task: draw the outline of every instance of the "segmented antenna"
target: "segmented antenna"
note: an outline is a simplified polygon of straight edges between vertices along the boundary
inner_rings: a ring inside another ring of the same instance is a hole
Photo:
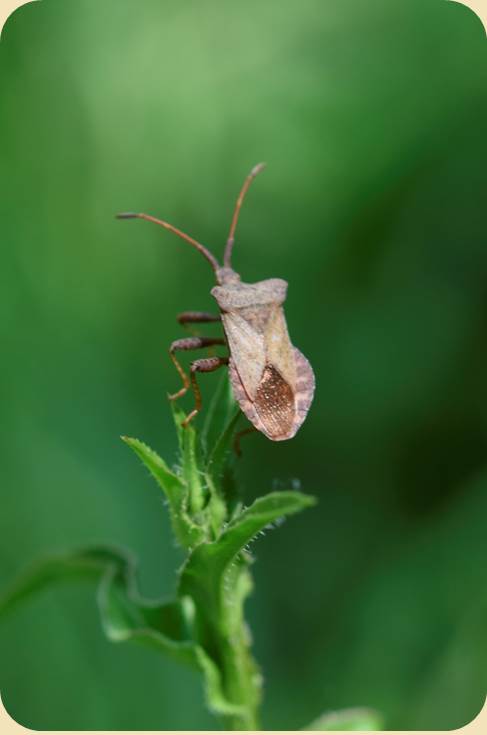
[[[236,202],[229,233],[224,254],[224,267],[231,268],[231,259],[234,242],[234,237],[240,211],[244,198],[251,183],[258,173],[264,169],[266,165],[265,163],[258,163],[251,171],[245,180]]]
[[[159,225],[172,232],[196,248],[210,263],[215,273],[220,267],[218,261],[208,249],[203,245],[175,227],[164,221],[144,213],[123,212],[116,215],[116,218],[121,219],[132,219],[137,218],[149,221]]]

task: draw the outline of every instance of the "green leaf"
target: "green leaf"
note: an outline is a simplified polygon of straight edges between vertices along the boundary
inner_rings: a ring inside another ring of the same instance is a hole
[[[135,452],[148,469],[165,494],[168,502],[173,529],[177,539],[181,545],[189,548],[201,542],[205,537],[205,530],[193,522],[188,514],[189,491],[187,483],[168,468],[163,459],[153,450],[137,439],[122,436],[123,441]]]
[[[232,451],[232,445],[236,424],[241,414],[240,409],[234,411],[223,431],[218,438],[207,461],[205,476],[210,495],[210,499],[207,510],[211,528],[213,532],[213,538],[217,537],[221,531],[224,523],[236,501],[237,494],[232,466],[234,458],[227,455]]]
[[[376,710],[365,708],[352,708],[325,713],[306,727],[301,729],[308,731],[375,731],[382,730],[384,725],[382,716]]]
[[[177,433],[181,462],[181,472],[188,489],[188,508],[193,516],[198,514],[203,508],[206,501],[206,495],[202,480],[202,473],[200,468],[196,436],[196,432],[193,423],[191,423],[185,427],[181,426],[186,418],[186,414],[180,408],[175,401],[171,401],[171,406]]]
[[[222,426],[224,431],[233,417],[237,409],[240,415],[240,411],[233,396],[233,395],[227,371],[221,377],[208,407],[201,433],[201,442],[207,461],[211,454],[214,450],[215,446],[222,434]]]
[[[198,456],[195,429],[191,423],[184,429],[183,442],[183,450],[182,461],[183,473],[189,489],[189,499],[191,514],[197,514],[203,509],[206,499],[206,493],[203,484],[203,474],[198,461]]]
[[[187,620],[184,605],[179,601],[161,603],[145,600],[139,596],[132,583],[130,573],[126,568],[113,564],[107,568],[100,582],[97,595],[97,600],[103,629],[108,639],[114,642],[134,640],[159,649],[183,662],[194,666],[198,664],[193,643],[190,638],[190,627]]]
[[[232,444],[237,422],[241,415],[241,411],[238,407],[232,413],[224,429],[218,437],[211,451],[208,456],[206,471],[211,475],[215,482],[219,481],[223,472],[228,453],[232,450]]]
[[[180,593],[190,595],[194,600],[197,609],[202,611],[209,622],[219,619],[221,613],[223,589],[223,576],[226,569],[236,556],[240,552],[253,540],[255,536],[267,526],[281,517],[295,513],[315,504],[315,498],[293,491],[283,491],[271,493],[257,500],[231,523],[227,527],[218,540],[210,543],[203,543],[194,549],[182,570],[179,587]]]
[[[50,584],[55,583],[64,579],[83,578],[99,579],[101,574],[109,565],[122,559],[129,564],[129,557],[123,550],[115,548],[99,546],[66,554],[52,555],[35,563],[22,574],[0,598],[0,615],[4,615],[10,612],[15,606],[26,601],[32,596]]]
[[[301,511],[316,504],[316,498],[297,491],[277,491],[256,499],[251,506],[242,511],[228,526],[218,542],[219,548],[219,563],[228,563],[238,551],[245,547],[265,527],[282,518]]]
[[[182,457],[184,449],[183,445],[183,441],[185,430],[182,426],[182,423],[186,417],[186,415],[179,405],[177,401],[169,401],[173,419],[175,426],[178,442],[179,451]]]
[[[205,510],[211,532],[211,540],[215,540],[219,535],[227,517],[228,512],[226,503],[221,494],[211,475],[207,473],[205,475],[207,487],[210,495],[210,499]]]
[[[177,658],[193,665],[199,665],[190,636],[190,625],[184,604],[178,601],[168,603],[143,599],[138,593],[135,560],[126,550],[108,546],[83,549],[50,557],[38,563],[24,573],[0,601],[0,614],[5,614],[17,604],[24,601],[50,584],[83,576],[87,576],[99,582],[97,598],[103,629],[110,641],[120,641],[135,638],[159,647]]]
[[[297,492],[290,491],[272,493],[255,501],[250,507],[240,513],[226,528],[216,541],[203,543],[193,550],[181,573],[178,595],[191,597],[196,611],[195,635],[206,651],[220,651],[222,685],[227,699],[237,703],[246,703],[246,710],[233,722],[236,729],[255,729],[255,714],[261,695],[262,678],[250,652],[250,641],[243,620],[243,604],[252,587],[248,566],[250,557],[245,548],[266,526],[285,515],[290,515],[314,504],[315,499]]]
[[[206,699],[209,709],[216,714],[237,716],[241,715],[245,708],[233,704],[225,697],[222,687],[221,673],[213,660],[192,638],[194,611],[193,601],[185,597],[169,602],[144,599],[138,592],[135,559],[126,551],[117,547],[99,546],[52,556],[33,566],[20,577],[0,600],[0,616],[8,613],[18,604],[26,601],[34,594],[53,583],[86,577],[98,580],[97,600],[103,629],[108,639],[114,642],[133,640],[155,648],[190,666],[197,667],[204,675]]]

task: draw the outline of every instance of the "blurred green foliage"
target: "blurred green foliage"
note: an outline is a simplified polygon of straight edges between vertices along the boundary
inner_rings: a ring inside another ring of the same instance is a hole
[[[42,0],[17,10],[5,26],[0,47],[2,260],[0,292],[2,441],[1,445],[0,586],[41,555],[96,541],[126,545],[138,553],[145,595],[170,594],[180,554],[171,544],[168,516],[157,491],[120,442],[120,433],[140,436],[166,456],[177,451],[165,394],[179,385],[165,348],[181,331],[173,317],[182,309],[213,309],[209,266],[185,244],[145,222],[115,222],[113,213],[131,208],[161,216],[221,253],[235,197],[248,168],[262,159],[269,165],[251,189],[239,225],[234,263],[247,281],[278,275],[290,281],[287,315],[292,339],[314,365],[318,389],[308,420],[293,441],[274,445],[261,436],[247,438],[240,470],[249,500],[296,477],[321,501],[280,534],[269,533],[259,547],[255,592],[248,604],[256,654],[265,674],[264,727],[296,729],[328,709],[365,705],[383,713],[388,729],[459,728],[480,710],[486,694],[487,348],[487,249],[485,235],[487,80],[485,30],[465,6],[442,0],[328,0],[179,3],[159,0]],[[6,708],[21,724],[38,729],[201,729],[215,726],[203,707],[198,678],[148,649],[106,643],[99,626],[91,586],[49,589],[0,625],[0,689]],[[205,397],[214,390],[219,376],[207,375]]]

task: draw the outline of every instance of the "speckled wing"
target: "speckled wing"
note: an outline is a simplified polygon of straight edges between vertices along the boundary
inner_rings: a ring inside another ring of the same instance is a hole
[[[296,391],[292,396],[288,387],[278,376],[276,385],[276,374],[273,369],[266,369],[266,373],[260,385],[258,399],[252,402],[247,395],[234,362],[230,357],[229,368],[230,380],[235,397],[245,415],[255,427],[273,441],[282,441],[292,438],[296,433],[306,417],[314,395],[315,381],[312,369],[308,361],[297,348],[293,348],[294,361],[296,370]]]

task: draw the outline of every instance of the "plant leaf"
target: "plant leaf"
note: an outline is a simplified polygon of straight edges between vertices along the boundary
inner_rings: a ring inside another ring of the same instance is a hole
[[[182,463],[183,473],[189,489],[189,506],[192,514],[198,514],[203,509],[206,499],[206,494],[203,487],[203,475],[198,462],[198,452],[196,440],[196,432],[191,422],[183,431],[183,446]]]
[[[127,437],[122,437],[123,441],[135,452],[148,469],[165,494],[168,501],[173,530],[180,544],[187,547],[191,547],[201,542],[206,536],[204,529],[193,522],[188,513],[189,492],[187,484],[177,475],[169,469],[163,459],[153,450],[138,439]]]
[[[210,500],[207,507],[207,511],[211,528],[213,532],[213,538],[217,537],[221,532],[223,525],[236,501],[237,494],[234,477],[232,460],[228,457],[228,453],[232,451],[231,447],[236,424],[241,414],[240,409],[236,409],[233,413],[224,430],[218,438],[208,459],[205,474],[207,484],[210,494]]]
[[[227,527],[218,540],[210,543],[203,543],[193,550],[181,573],[179,589],[181,594],[192,596],[197,610],[201,611],[210,624],[220,618],[222,601],[222,583],[225,570],[235,557],[240,552],[252,541],[258,532],[281,517],[295,513],[315,504],[315,498],[294,491],[283,491],[271,493],[257,500],[231,523]]]
[[[367,708],[349,708],[325,713],[318,718],[309,725],[301,729],[308,731],[375,731],[382,730],[384,725],[382,716],[375,710]]]
[[[133,640],[155,648],[190,666],[196,667],[202,672],[205,682],[205,694],[209,710],[222,715],[241,715],[243,709],[227,700],[223,692],[220,672],[214,661],[192,638],[192,619],[194,615],[194,605],[187,597],[168,602],[144,599],[138,592],[135,560],[127,551],[116,547],[96,546],[50,557],[34,565],[21,576],[0,600],[0,616],[8,613],[18,604],[26,601],[34,594],[51,584],[75,578],[86,577],[99,581],[97,599],[103,629],[108,639],[114,642]]]
[[[232,413],[223,431],[218,437],[211,451],[208,456],[206,471],[210,473],[215,482],[219,481],[223,472],[228,453],[232,448],[232,442],[237,422],[241,415],[241,411],[238,407]]]
[[[65,579],[80,578],[87,578],[98,579],[107,566],[118,560],[123,559],[125,563],[129,563],[129,557],[123,550],[112,547],[97,546],[67,554],[52,555],[34,564],[19,576],[0,598],[0,615],[8,614],[16,605],[25,601],[48,585]]]
[[[216,539],[219,535],[227,517],[228,511],[227,506],[221,495],[221,493],[214,482],[212,477],[209,473],[205,473],[206,482],[210,496],[209,501],[205,509],[205,513],[208,519],[209,526],[211,530],[212,540]]]
[[[198,460],[199,460],[195,429],[192,423],[183,428],[182,423],[187,417],[183,410],[177,405],[175,401],[171,401],[171,405],[172,411],[178,437],[178,441],[181,460],[181,472],[188,489],[188,510],[194,515],[199,513],[203,509],[206,499],[202,481],[202,476]]]
[[[82,549],[50,557],[36,564],[17,580],[0,602],[0,614],[5,614],[15,606],[50,584],[82,575],[99,581],[97,598],[104,631],[111,641],[120,641],[134,637],[154,644],[188,663],[198,664],[189,635],[190,626],[184,605],[179,601],[169,603],[144,599],[138,592],[135,560],[127,551],[116,547],[100,547]]]
[[[272,493],[255,501],[250,507],[240,513],[226,528],[216,541],[203,543],[193,550],[181,573],[178,595],[190,597],[193,601],[196,614],[195,621],[195,636],[207,650],[219,650],[224,662],[233,661],[240,673],[240,701],[245,701],[247,706],[241,723],[250,722],[261,695],[262,678],[250,652],[250,641],[243,620],[243,604],[253,585],[248,571],[249,557],[245,550],[246,545],[253,540],[256,534],[278,518],[297,512],[313,504],[316,500],[297,492],[289,491]],[[222,677],[223,686],[228,685],[228,671],[224,666]]]
[[[216,664],[202,647],[190,638],[192,630],[192,618],[194,614],[194,607],[192,603],[188,606],[186,598],[181,598],[175,601],[160,604],[141,599],[131,588],[130,579],[126,577],[123,569],[111,566],[102,578],[98,591],[98,603],[104,631],[108,638],[114,642],[133,640],[163,651],[183,663],[196,667],[202,672],[204,679],[205,698],[210,711],[222,715],[238,715],[244,712],[243,708],[231,703],[223,694],[221,675]]]
[[[226,427],[233,416],[237,405],[233,396],[227,371],[221,377],[209,405],[201,433],[201,441],[205,456],[208,459],[214,449],[215,445],[222,433],[222,427]]]
[[[182,427],[182,423],[186,417],[186,415],[179,405],[177,401],[170,401],[169,402],[173,419],[175,426],[178,442],[179,451],[182,457],[183,451],[183,446],[184,428]]]

